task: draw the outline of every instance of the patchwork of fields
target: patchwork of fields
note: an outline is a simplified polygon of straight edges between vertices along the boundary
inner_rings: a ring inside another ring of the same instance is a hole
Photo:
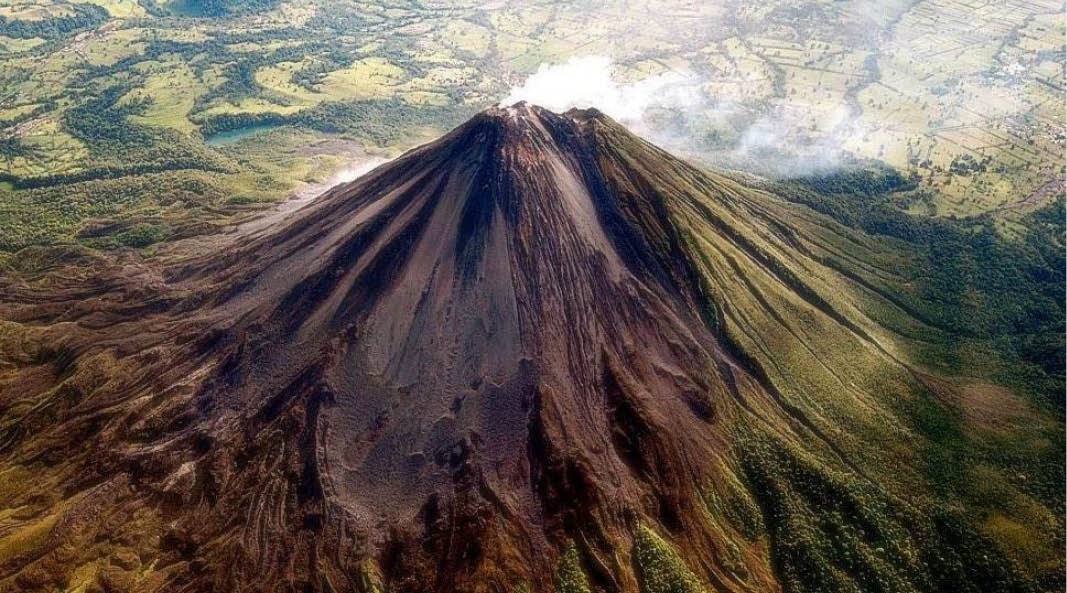
[[[832,168],[878,159],[918,183],[898,205],[917,215],[966,217],[991,213],[1007,236],[1020,232],[1022,217],[1063,195],[1064,21],[1059,3],[1048,1],[968,2],[934,0],[905,3],[807,1],[786,5],[734,0],[713,5],[670,0],[591,3],[357,2],[346,0],[285,1],[9,0],[0,6],[0,250],[9,252],[30,245],[77,241],[97,245],[145,246],[159,239],[188,235],[247,214],[250,203],[273,202],[306,185],[322,181],[343,164],[313,149],[316,143],[341,138],[379,156],[394,155],[496,102],[540,67],[590,55],[610,56],[620,85],[673,73],[696,85],[699,97],[680,105],[667,101],[648,118],[647,136],[696,160],[771,176],[802,176],[813,172],[797,166],[832,154]]]

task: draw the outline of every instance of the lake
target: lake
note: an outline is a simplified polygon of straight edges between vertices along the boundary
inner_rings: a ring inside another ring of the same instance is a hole
[[[282,124],[257,124],[249,126],[236,128],[216,133],[205,137],[205,142],[209,145],[216,146],[230,144],[263,133],[282,127]]]

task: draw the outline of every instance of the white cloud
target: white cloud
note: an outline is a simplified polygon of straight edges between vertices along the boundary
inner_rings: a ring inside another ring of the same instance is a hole
[[[862,130],[848,107],[842,104],[810,104],[794,101],[772,105],[745,105],[715,97],[714,88],[708,81],[692,73],[671,71],[630,82],[621,80],[621,70],[610,57],[591,55],[572,58],[561,64],[543,64],[522,84],[513,88],[501,103],[504,107],[522,100],[560,113],[573,108],[595,107],[649,140],[679,154],[687,154],[711,164],[774,175],[795,175],[825,171],[838,167],[847,156],[844,146]],[[714,147],[708,144],[707,135],[716,128],[721,131]]]
[[[825,172],[839,167],[848,155],[845,148],[851,140],[864,133],[864,129],[857,121],[850,109],[842,104],[817,106],[793,104],[789,106],[779,105],[768,113],[752,122],[744,131],[730,155],[733,159],[741,161],[763,159],[766,172],[782,175],[798,175]]]
[[[658,106],[676,106],[695,105],[703,101],[698,79],[694,76],[678,72],[669,72],[648,77],[636,82],[621,82],[616,78],[617,68],[609,57],[592,55],[572,58],[561,64],[544,64],[520,86],[513,89],[500,105],[507,106],[519,101],[526,101],[559,113],[574,108],[594,107],[617,120],[631,126],[641,122],[648,109]]]

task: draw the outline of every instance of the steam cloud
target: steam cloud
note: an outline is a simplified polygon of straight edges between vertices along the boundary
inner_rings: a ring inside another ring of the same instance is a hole
[[[702,102],[699,80],[694,76],[676,72],[668,72],[631,83],[620,83],[615,77],[616,69],[611,59],[603,56],[573,57],[563,64],[554,65],[542,64],[536,73],[530,76],[523,85],[513,89],[502,104],[509,105],[519,101],[525,101],[559,112],[574,108],[595,107],[618,121],[630,125],[642,122],[646,112],[655,106],[695,106]]]
[[[714,84],[691,72],[670,71],[632,82],[620,80],[618,67],[609,57],[595,56],[573,57],[562,64],[542,64],[535,73],[509,92],[502,105],[525,101],[559,112],[574,108],[595,107],[639,134],[666,148],[714,165],[747,170],[770,176],[795,176],[825,172],[840,167],[848,155],[842,148],[848,140],[863,132],[847,105],[808,105],[794,101],[770,106],[746,105],[714,97]]]

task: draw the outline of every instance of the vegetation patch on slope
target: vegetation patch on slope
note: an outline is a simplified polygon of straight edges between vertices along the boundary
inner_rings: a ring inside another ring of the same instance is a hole
[[[635,538],[635,556],[644,593],[702,593],[705,589],[698,578],[687,565],[672,546],[647,526],[642,525],[638,528]]]
[[[874,167],[772,184],[772,188],[788,199],[806,205],[850,227],[903,242],[917,257],[911,274],[919,281],[894,292],[908,311],[927,324],[957,336],[964,342],[985,342],[1004,355],[1024,363],[1011,368],[1014,377],[999,377],[1048,398],[1062,410],[1065,367],[1063,336],[1066,329],[1063,305],[1067,283],[1064,254],[1065,214],[1063,196],[1025,216],[1026,232],[1018,237],[1006,237],[997,231],[995,218],[988,214],[965,219],[937,219],[910,214],[900,208],[898,201],[907,198],[914,186],[895,171]],[[946,365],[949,372],[964,373],[975,366],[961,347],[929,344],[931,363]],[[841,262],[829,261],[842,270]]]
[[[775,437],[754,437],[741,444],[741,455],[755,495],[763,508],[776,570],[786,592],[853,593],[946,593],[1031,592],[1030,585],[997,550],[996,545],[972,528],[960,514],[942,506],[918,509],[885,493],[873,482],[829,469]]]

